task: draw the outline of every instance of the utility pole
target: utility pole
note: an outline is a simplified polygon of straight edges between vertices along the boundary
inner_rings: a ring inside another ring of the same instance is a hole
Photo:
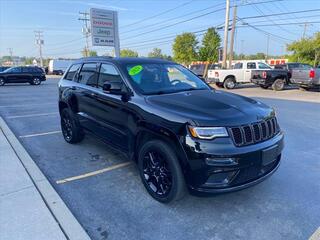
[[[267,38],[267,42],[266,55],[266,61],[268,59],[269,51],[269,42],[270,36],[268,33]]]
[[[225,68],[226,68],[227,54],[228,37],[229,23],[229,16],[230,4],[230,0],[226,0],[226,11],[225,18],[224,35],[224,41],[223,54],[223,58],[222,67]]]
[[[86,39],[85,54],[86,57],[90,56],[89,55],[89,32],[90,32],[89,30],[88,23],[90,20],[89,16],[91,15],[87,12],[79,12],[80,16],[78,19],[78,20],[83,21],[83,26],[82,31]]]
[[[307,29],[308,26],[312,26],[312,24],[306,22],[302,25],[299,25],[304,27],[302,39],[305,39],[306,35]]]
[[[235,4],[233,7],[233,18],[231,34],[230,46],[229,61],[229,67],[232,66],[234,44],[234,39],[236,23],[237,7]]]
[[[43,37],[43,31],[33,31],[35,32],[35,36],[36,40],[35,41],[36,43],[39,47],[40,64],[41,67],[43,67],[43,63],[42,50],[42,45],[44,44],[44,40],[42,39]]]

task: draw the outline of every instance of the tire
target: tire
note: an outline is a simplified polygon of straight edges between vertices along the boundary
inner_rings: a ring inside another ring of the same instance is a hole
[[[5,84],[5,82],[3,78],[0,78],[0,86],[4,86]]]
[[[61,112],[61,128],[63,136],[66,142],[71,143],[69,144],[77,143],[81,142],[84,138],[84,134],[82,129],[79,123],[78,118],[77,120],[72,112],[72,111],[67,108],[64,108]]]
[[[220,83],[215,83],[215,85],[219,88],[223,88],[223,86],[224,88],[223,83],[218,82]]]
[[[228,89],[232,89],[235,88],[236,84],[235,80],[232,78],[227,78],[224,82],[223,84],[224,88]]]
[[[151,196],[156,200],[162,203],[167,203],[181,199],[185,195],[186,189],[184,177],[182,173],[178,158],[174,151],[168,144],[161,140],[150,140],[143,144],[139,151],[138,160],[138,166],[141,179],[146,189]]]
[[[283,90],[283,89],[285,85],[285,80],[281,79],[276,79],[272,85],[272,89],[276,91],[280,91]]]
[[[270,87],[265,85],[261,85],[259,86],[263,89],[268,89]]]
[[[31,85],[40,85],[41,83],[41,82],[40,78],[36,77],[34,77],[31,82]]]
[[[309,89],[309,88],[304,86],[300,86],[299,89],[299,90],[304,91],[308,91]]]

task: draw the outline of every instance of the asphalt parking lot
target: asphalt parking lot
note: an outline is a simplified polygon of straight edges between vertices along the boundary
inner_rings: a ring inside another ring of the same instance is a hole
[[[276,109],[280,125],[285,132],[285,147],[280,168],[273,176],[262,183],[248,189],[233,193],[208,197],[187,196],[183,199],[170,205],[163,205],[152,199],[145,190],[141,182],[134,164],[128,162],[125,156],[88,135],[82,143],[75,145],[66,144],[61,134],[57,103],[58,97],[57,85],[58,79],[49,79],[39,87],[26,84],[0,86],[0,114],[5,120],[81,224],[93,239],[269,239],[308,239],[320,225],[320,154],[320,92],[304,92],[294,88],[279,92],[249,86],[234,90],[232,92],[254,97]]]

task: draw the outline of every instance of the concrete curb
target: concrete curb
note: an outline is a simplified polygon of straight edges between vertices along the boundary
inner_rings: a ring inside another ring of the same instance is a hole
[[[0,127],[5,135],[8,141],[19,158],[26,171],[30,177],[43,199],[48,208],[58,223],[61,229],[67,238],[71,240],[90,240],[90,238],[86,232],[82,227],[74,216],[54,189],[30,156],[21,144],[7,125],[5,121],[0,117]]]

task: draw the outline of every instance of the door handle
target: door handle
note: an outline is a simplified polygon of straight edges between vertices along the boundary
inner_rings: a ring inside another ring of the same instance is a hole
[[[90,93],[91,98],[92,97],[96,97],[96,94],[94,93]]]

